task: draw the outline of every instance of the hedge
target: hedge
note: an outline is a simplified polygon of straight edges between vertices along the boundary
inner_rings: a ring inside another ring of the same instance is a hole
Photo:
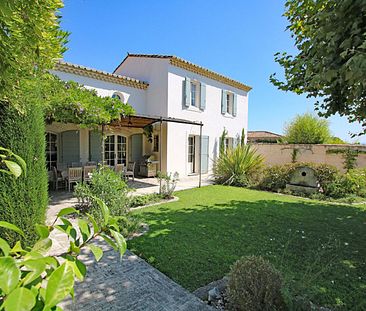
[[[36,240],[35,224],[44,222],[48,199],[48,179],[45,162],[45,127],[43,113],[40,106],[27,102],[24,106],[17,109],[8,104],[0,103],[0,146],[8,148],[23,158],[27,165],[27,171],[17,179],[6,174],[0,174],[0,220],[4,220],[12,223],[23,229],[26,235],[22,240],[23,245],[28,245]],[[12,244],[20,237],[9,231],[2,229],[0,232],[0,236]]]

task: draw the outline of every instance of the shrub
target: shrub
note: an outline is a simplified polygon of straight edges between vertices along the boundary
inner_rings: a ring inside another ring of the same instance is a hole
[[[252,184],[255,180],[259,172],[263,165],[264,158],[255,152],[257,151],[249,145],[239,146],[234,148],[230,148],[224,152],[214,161],[213,172],[213,177],[216,183],[237,186],[247,186]]]
[[[158,172],[157,177],[161,186],[159,191],[159,195],[165,198],[169,199],[173,197],[173,194],[179,179],[179,175],[176,171],[172,176],[172,173],[166,174],[167,173]]]
[[[324,194],[328,195],[329,191],[329,185],[337,178],[335,177],[339,175],[339,171],[335,167],[325,164],[303,163],[287,163],[289,164],[271,166],[264,169],[261,180],[259,184],[259,187],[264,190],[275,191],[279,191],[285,188],[290,181],[292,174],[296,168],[303,166],[308,166],[314,169],[316,176],[320,186],[323,190]]]
[[[100,224],[102,218],[102,214],[98,204],[95,198],[99,198],[106,203],[110,210],[111,215],[116,216],[123,216],[128,212],[129,204],[129,199],[127,195],[130,190],[125,182],[121,178],[121,176],[108,167],[100,167],[97,171],[93,173],[90,183],[80,183],[75,186],[75,196],[78,198],[80,207],[93,215]]]
[[[329,122],[326,120],[318,118],[309,113],[306,113],[302,115],[297,115],[292,122],[285,127],[285,134],[283,139],[286,143],[295,144],[318,144],[327,143],[331,138],[329,127]]]
[[[22,175],[16,179],[4,174],[0,174],[0,219],[11,223],[17,226],[25,232],[25,236],[20,239],[25,246],[37,240],[35,228],[35,223],[43,223],[48,202],[48,196],[47,192],[48,184],[48,180],[45,161],[45,144],[44,137],[45,129],[43,115],[40,105],[26,102],[22,108],[21,112],[12,106],[4,103],[0,103],[0,146],[7,146],[15,153],[23,158],[27,166],[27,173]],[[6,240],[11,246],[16,242],[18,238],[15,233],[4,229],[0,229],[0,236]]]
[[[247,257],[243,257],[235,263],[231,269],[227,289],[227,293],[230,310],[242,311],[284,310],[286,309],[284,300],[282,294],[282,278],[279,272],[274,269],[272,265],[261,257],[251,256]]]
[[[143,206],[149,204],[156,203],[162,200],[163,199],[162,195],[156,193],[152,193],[154,194],[140,195],[134,196],[130,198],[130,202],[129,205],[132,209],[134,207]]]
[[[327,195],[334,198],[343,198],[349,196],[355,196],[366,197],[366,169],[351,169],[346,174],[342,175],[338,174],[327,186]]]

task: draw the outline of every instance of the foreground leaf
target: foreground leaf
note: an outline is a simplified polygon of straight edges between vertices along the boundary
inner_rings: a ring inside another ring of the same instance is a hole
[[[73,287],[74,282],[74,278],[73,269],[69,263],[65,262],[52,273],[49,279],[46,290],[45,297],[45,309],[52,308],[60,302],[69,294]]]
[[[103,250],[99,247],[95,245],[91,244],[87,246],[89,247],[89,248],[92,252],[97,262],[102,258],[103,254]]]
[[[7,298],[4,303],[4,307],[6,311],[27,311],[31,310],[34,306],[36,302],[36,298],[33,292],[30,290],[26,288],[22,287],[23,288],[18,288],[13,291]]]
[[[2,227],[8,229],[9,229],[18,233],[19,234],[24,237],[24,232],[16,226],[12,224],[5,221],[0,221],[0,227]]]
[[[16,265],[16,264],[15,260],[11,257],[0,257],[0,288],[5,294],[9,294],[11,291],[15,289],[19,281],[20,277],[20,271]]]

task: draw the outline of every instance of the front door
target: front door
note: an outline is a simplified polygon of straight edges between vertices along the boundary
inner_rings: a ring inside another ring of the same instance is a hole
[[[126,164],[127,147],[126,142],[126,137],[119,135],[108,135],[105,140],[104,152],[105,154],[105,160],[106,164],[113,167],[117,164]]]
[[[188,173],[194,173],[195,171],[195,136],[189,136],[188,139]]]

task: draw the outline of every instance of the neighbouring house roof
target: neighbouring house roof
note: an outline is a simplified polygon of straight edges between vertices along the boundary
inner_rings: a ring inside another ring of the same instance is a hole
[[[248,139],[278,139],[282,137],[282,135],[267,131],[247,131]]]
[[[63,61],[64,60],[59,60],[56,64],[54,69],[60,71],[79,75],[104,81],[111,82],[135,88],[142,89],[147,89],[149,83],[145,82],[132,78],[111,73],[78,65]]]
[[[147,54],[127,54],[123,61],[118,65],[114,72],[123,64],[128,57],[154,58],[169,59],[171,65],[182,68],[189,71],[196,73],[211,79],[216,80],[223,83],[248,92],[253,88],[241,82],[232,79],[220,74],[213,71],[192,63],[176,56],[172,55]]]

